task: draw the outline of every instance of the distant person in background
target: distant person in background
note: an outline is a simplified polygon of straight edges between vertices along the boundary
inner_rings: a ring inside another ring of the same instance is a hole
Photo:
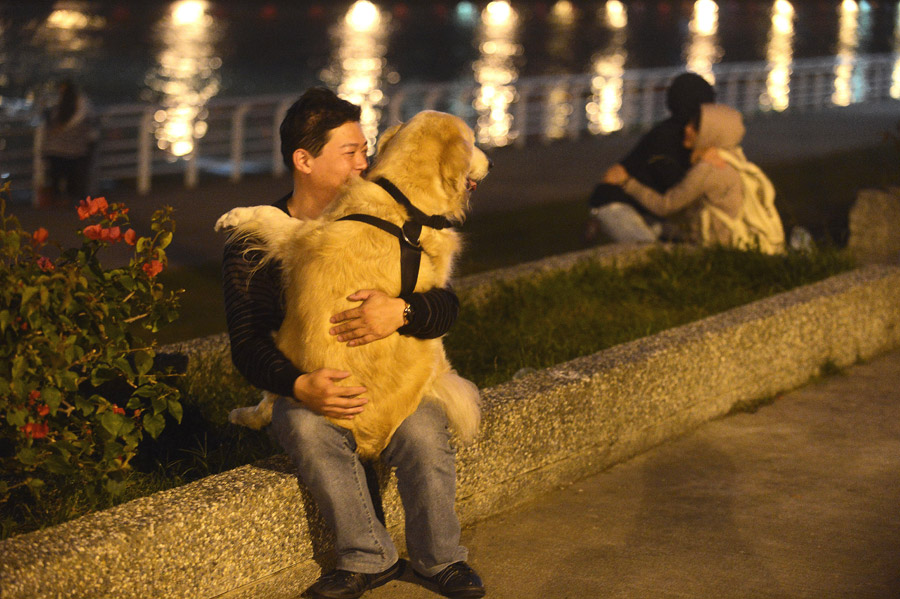
[[[671,116],[656,125],[640,139],[637,145],[614,168],[624,169],[630,177],[660,193],[664,193],[683,178],[691,166],[691,151],[684,146],[684,128],[689,119],[696,114],[701,104],[715,102],[715,90],[702,76],[687,71],[677,76],[667,89],[666,104]],[[603,181],[595,188],[589,200],[590,212],[584,235],[585,241],[592,244],[601,232],[616,242],[651,242],[668,235],[663,233],[664,220],[649,211],[620,187]]]
[[[774,188],[764,173],[754,164],[747,160],[740,146],[745,130],[741,114],[732,108],[719,104],[703,104],[684,126],[683,147],[690,152],[692,165],[682,180],[663,193],[637,180],[621,165],[614,166],[605,174],[604,183],[619,186],[645,209],[660,217],[670,218],[673,225],[678,227],[678,238],[701,245],[716,245],[759,250],[766,253],[782,252],[784,248],[784,234],[781,221],[774,205]]]
[[[72,81],[66,80],[59,84],[57,104],[47,113],[42,151],[45,163],[46,181],[38,201],[40,207],[73,205],[88,196],[93,155],[99,136],[99,131],[90,102]]]

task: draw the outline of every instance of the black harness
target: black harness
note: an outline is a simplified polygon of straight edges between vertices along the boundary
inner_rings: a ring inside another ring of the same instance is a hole
[[[416,285],[421,259],[422,247],[419,239],[423,227],[442,229],[452,227],[455,223],[445,217],[437,215],[427,215],[413,205],[407,197],[392,183],[386,179],[380,178],[373,181],[390,194],[394,200],[405,208],[408,218],[401,227],[383,219],[367,214],[349,214],[337,220],[350,220],[362,222],[376,227],[398,238],[400,246],[401,274],[401,289],[400,296],[405,296],[413,292]]]

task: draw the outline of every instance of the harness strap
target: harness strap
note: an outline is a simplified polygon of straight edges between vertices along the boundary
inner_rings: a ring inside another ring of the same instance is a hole
[[[376,227],[398,238],[400,247],[401,277],[401,287],[400,296],[410,295],[414,290],[416,285],[421,258],[422,248],[419,242],[419,238],[422,226],[407,221],[402,228],[386,220],[366,214],[349,214],[337,220],[351,220],[365,223]]]
[[[441,229],[453,227],[456,223],[441,215],[427,215],[412,204],[408,198],[390,181],[382,177],[372,181],[380,186],[392,196],[394,200],[405,208],[411,221],[423,226],[437,229]]]
[[[453,227],[455,223],[444,216],[438,215],[427,215],[412,204],[408,198],[390,181],[382,177],[373,181],[390,194],[395,201],[405,208],[409,219],[400,227],[386,220],[366,214],[353,214],[345,216],[337,220],[352,220],[365,223],[376,227],[398,238],[400,245],[401,269],[401,296],[410,294],[415,290],[421,259],[422,248],[420,244],[420,236],[423,227],[441,229]]]

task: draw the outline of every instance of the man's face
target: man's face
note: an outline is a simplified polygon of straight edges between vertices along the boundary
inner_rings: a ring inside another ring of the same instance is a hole
[[[367,154],[367,141],[358,122],[347,122],[329,132],[329,137],[320,154],[310,160],[310,173],[313,184],[323,191],[335,191],[349,179],[354,176],[359,176],[368,167]]]

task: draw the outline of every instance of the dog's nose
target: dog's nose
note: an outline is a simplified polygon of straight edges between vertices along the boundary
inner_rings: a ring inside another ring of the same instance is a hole
[[[488,170],[491,170],[494,164],[492,160],[488,157]]]

